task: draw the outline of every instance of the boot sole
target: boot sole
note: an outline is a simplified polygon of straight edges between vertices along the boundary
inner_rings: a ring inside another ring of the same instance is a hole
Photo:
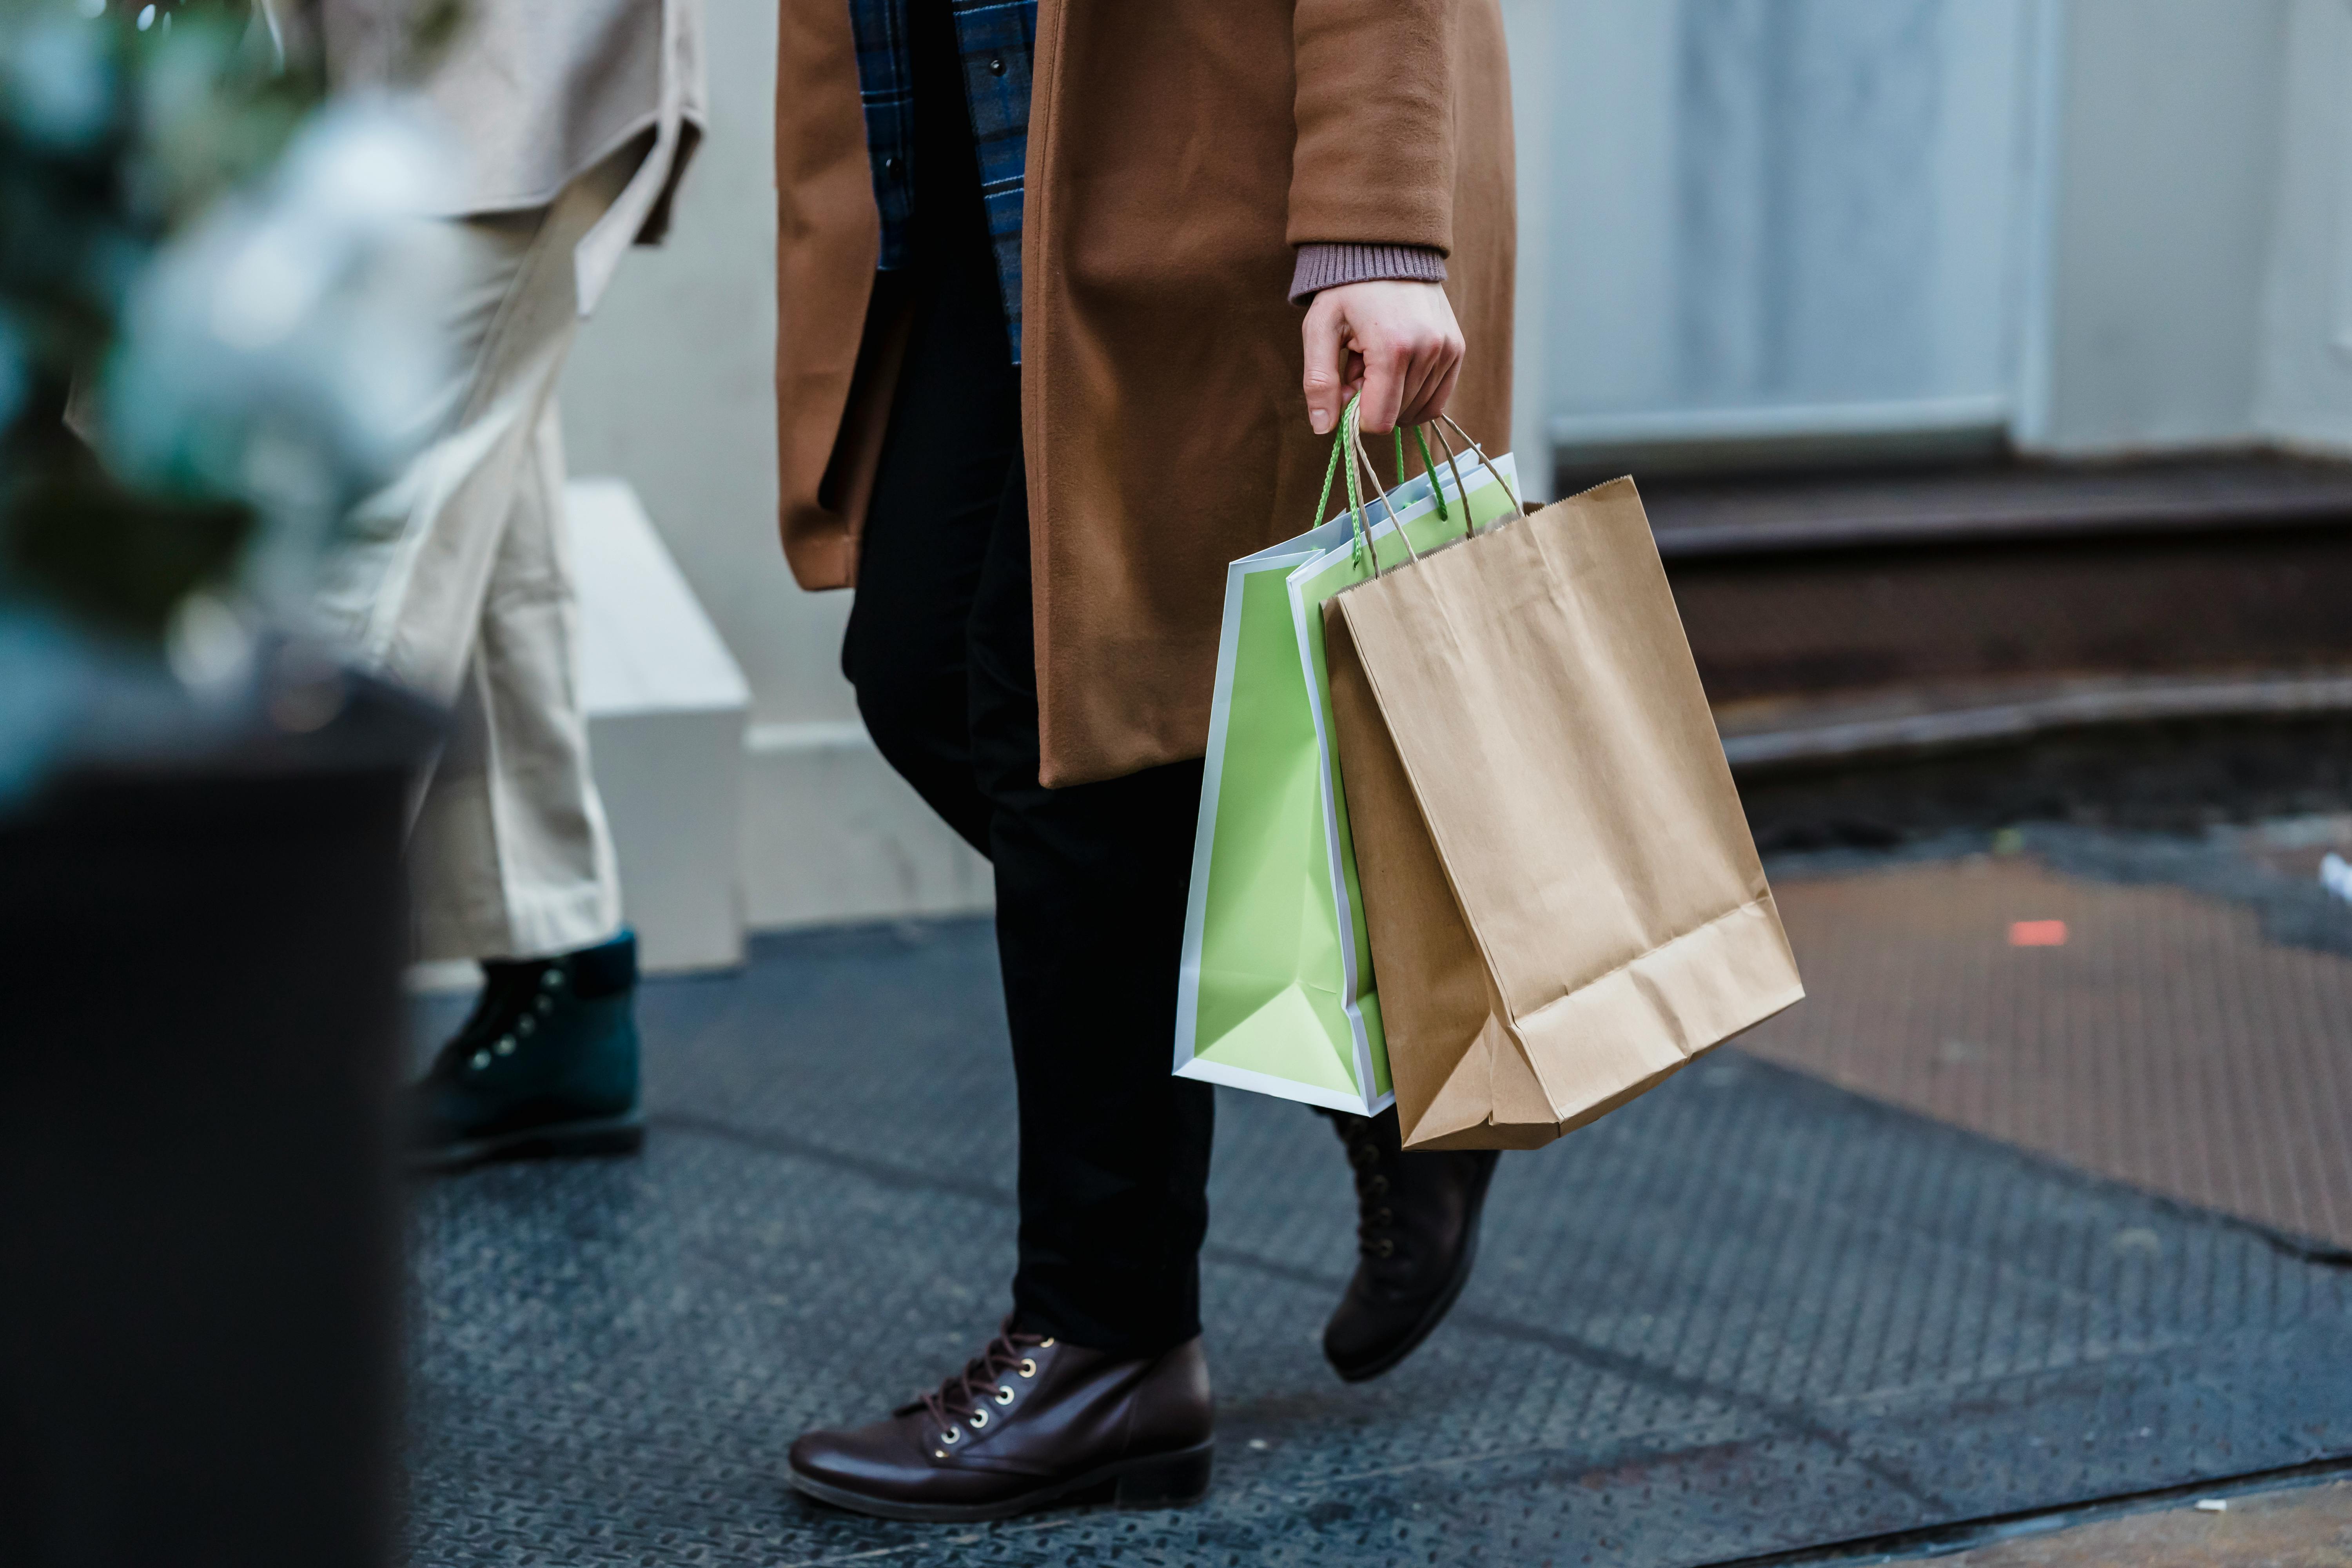
[[[1178,1509],[1198,1502],[1210,1488],[1213,1466],[1213,1441],[1191,1448],[1122,1461],[1001,1501],[979,1505],[906,1502],[866,1496],[788,1468],[788,1483],[795,1490],[818,1501],[866,1516],[917,1522],[960,1523],[998,1521],[1059,1505],[1075,1506],[1082,1502],[1109,1501],[1121,1510]]]
[[[430,1148],[412,1150],[407,1156],[408,1170],[415,1173],[448,1173],[483,1164],[508,1161],[606,1156],[635,1152],[643,1147],[646,1127],[642,1111],[621,1116],[563,1122]]]
[[[1480,1243],[1486,1188],[1481,1188],[1470,1220],[1468,1242],[1448,1282],[1403,1340],[1371,1360],[1345,1366],[1327,1353],[1327,1359],[1343,1382],[1353,1384],[1374,1380],[1398,1365],[1422,1345],[1446,1317],[1471,1279]],[[1486,1178],[1491,1184],[1491,1168]]]

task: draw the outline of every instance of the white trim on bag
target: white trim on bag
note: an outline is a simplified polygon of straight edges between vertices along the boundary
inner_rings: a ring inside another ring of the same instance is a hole
[[[1207,890],[1225,743],[1229,726],[1244,581],[1257,572],[1287,569],[1325,551],[1328,542],[1322,538],[1334,525],[1326,523],[1300,536],[1235,561],[1229,565],[1211,717],[1180,965],[1179,1011],[1174,1034],[1173,1070],[1181,1074],[1194,1058]]]
[[[1195,1057],[1177,1070],[1176,1076],[1365,1116],[1377,1115],[1395,1100],[1392,1090],[1370,1100],[1327,1090],[1295,1080]]]

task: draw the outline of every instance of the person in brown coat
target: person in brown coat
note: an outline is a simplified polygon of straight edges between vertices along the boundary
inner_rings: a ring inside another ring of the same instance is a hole
[[[1020,1234],[1012,1315],[982,1352],[933,1393],[866,1426],[803,1434],[790,1452],[791,1483],[817,1499],[885,1517],[968,1521],[1109,1492],[1129,1505],[1189,1501],[1208,1485],[1212,1416],[1198,1314],[1212,1090],[1171,1076],[1177,974],[1227,563],[1307,528],[1343,399],[1360,389],[1370,432],[1451,413],[1489,445],[1507,438],[1515,206],[1506,58],[1497,0],[783,0],[779,85],[780,438],[784,551],[803,587],[856,586],[843,664],[882,753],[995,868],[1000,952],[1018,1089]],[[1467,1279],[1492,1154],[1399,1154],[1393,1114],[1339,1120],[1359,1189],[1364,1256],[1324,1342],[1343,1377],[1377,1376],[1422,1342]]]

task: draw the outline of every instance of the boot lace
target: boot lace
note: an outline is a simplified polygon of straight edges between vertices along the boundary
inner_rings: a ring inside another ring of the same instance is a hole
[[[1026,1352],[1054,1344],[1052,1337],[1013,1332],[1009,1315],[993,1339],[959,1373],[947,1379],[938,1389],[923,1395],[919,1404],[940,1427],[944,1441],[953,1442],[961,1436],[967,1422],[974,1431],[985,1427],[992,1406],[1013,1403],[1003,1392],[1011,1385],[1004,1381],[1009,1373],[1024,1379],[1035,1376],[1036,1363]]]
[[[510,1055],[529,1039],[553,1009],[569,978],[560,960],[485,963],[483,986],[465,1024],[437,1052],[432,1072],[444,1078],[468,1069],[480,1072],[495,1060]]]
[[[1345,1139],[1359,1203],[1358,1247],[1364,1257],[1386,1259],[1395,1253],[1395,1239],[1388,1233],[1395,1215],[1386,1201],[1391,1185],[1384,1168],[1385,1158],[1369,1122],[1362,1131],[1349,1131]]]

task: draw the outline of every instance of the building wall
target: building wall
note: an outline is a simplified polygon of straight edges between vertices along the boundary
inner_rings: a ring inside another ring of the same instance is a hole
[[[1557,181],[1529,175],[1523,147],[1518,194],[1517,284],[1515,301],[1514,419],[1510,446],[1515,453],[1535,452],[1549,445],[1550,387],[1555,373],[1551,355],[1539,350],[1549,340],[1550,316],[1558,302],[1552,282],[1557,267],[1553,214],[1559,204]],[[1588,0],[1502,0],[1509,53],[1514,124],[1519,142],[1531,146],[1550,146],[1560,109],[1577,99],[1556,71],[1557,40],[1566,14],[1583,10]],[[1554,499],[1549,464],[1522,462],[1517,472],[1523,500],[1538,501]]]
[[[2352,451],[2352,0],[2294,0],[2288,30],[2284,110],[2287,125],[2261,328],[2261,361],[2255,423],[2263,434],[2289,445],[2338,452]]]
[[[2063,37],[2053,273],[2047,424],[2028,436],[2041,448],[2063,453],[2227,445],[2254,439],[2264,297],[2286,127],[2283,116],[2288,0],[2069,0]]]
[[[1523,243],[1545,247],[1540,318],[1522,339],[1544,361],[1550,430],[1566,446],[1640,454],[1656,443],[1968,425],[1996,431],[2011,412],[2014,276],[2028,169],[2020,148],[2035,0],[1554,0],[1546,29],[1526,33],[1548,60],[1515,59],[1515,74],[1545,81],[1552,97],[1540,124],[1521,112]]]

